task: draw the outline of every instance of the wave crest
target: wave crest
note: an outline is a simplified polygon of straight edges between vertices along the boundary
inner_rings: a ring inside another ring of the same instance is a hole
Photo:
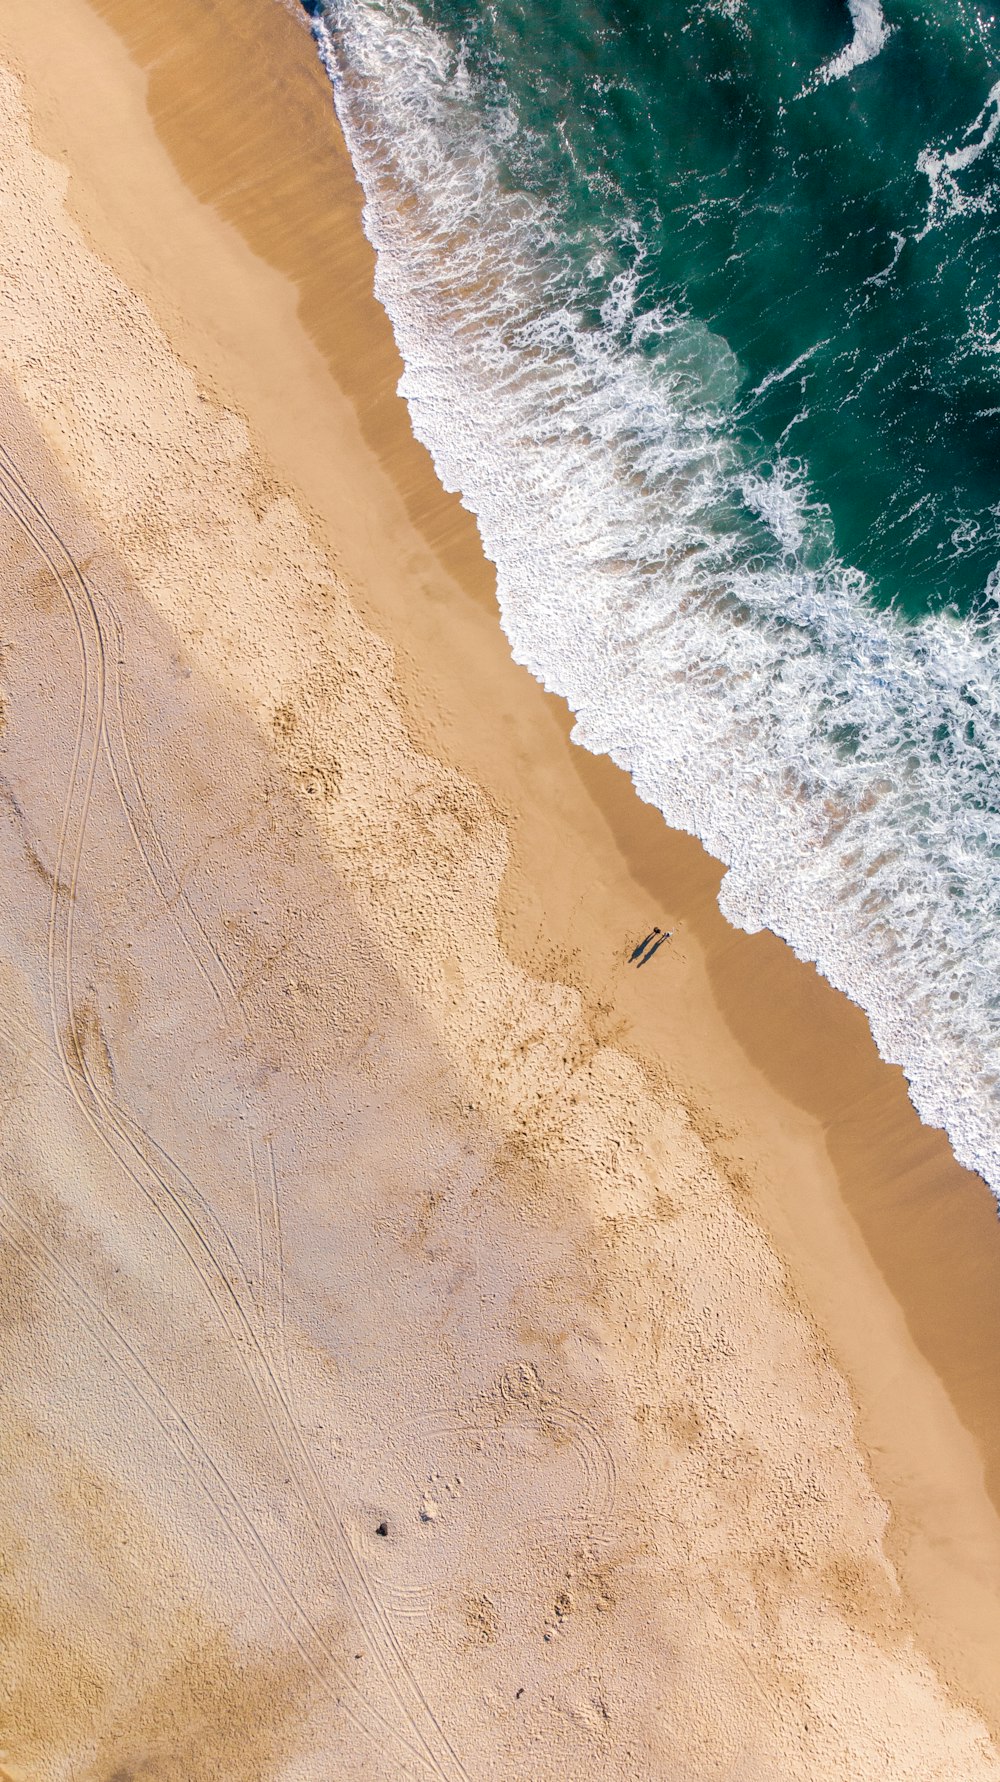
[[[857,68],[874,59],[880,54],[893,30],[886,22],[880,0],[848,0],[853,29],[852,39],[840,53],[821,66],[803,89],[800,97],[812,92],[820,85],[850,76]]]

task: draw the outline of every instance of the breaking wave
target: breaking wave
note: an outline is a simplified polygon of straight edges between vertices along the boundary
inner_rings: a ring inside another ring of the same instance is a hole
[[[948,1130],[958,1157],[1000,1187],[1000,873],[1000,651],[986,620],[938,611],[910,623],[874,605],[865,576],[838,556],[829,512],[811,489],[808,467],[775,453],[755,456],[736,425],[742,369],[725,341],[675,303],[643,297],[647,242],[639,220],[571,225],[557,201],[522,178],[533,144],[510,91],[475,74],[462,43],[432,28],[403,0],[336,0],[314,24],[366,199],[366,228],[378,254],[377,286],[406,363],[401,389],[443,481],[476,514],[486,550],[497,567],[502,621],[515,657],[576,712],[575,740],[616,760],[671,824],[694,833],[728,866],[719,901],[729,921],[750,931],[770,927],[866,1009],[881,1055],[904,1066],[920,1116]],[[857,3],[851,67],[877,52],[886,31],[880,8]]]
[[[822,66],[809,84],[810,90],[819,82],[829,82],[849,76],[854,70],[877,57],[884,47],[890,32],[879,0],[848,0],[853,28],[852,39],[840,53]]]

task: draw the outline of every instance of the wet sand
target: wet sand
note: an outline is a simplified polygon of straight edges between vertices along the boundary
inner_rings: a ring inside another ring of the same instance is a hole
[[[0,1511],[9,1550],[3,1763],[26,1776],[590,1775],[687,1777],[1000,1776],[999,1238],[992,1199],[912,1113],[900,1073],[879,1062],[862,1016],[771,937],[735,934],[714,905],[720,867],[641,804],[620,772],[571,745],[566,711],[510,663],[474,527],[411,438],[350,169],[304,21],[272,0],[67,0],[58,33],[20,0],[0,27],[0,60],[26,82],[4,94],[7,242],[5,443],[22,489],[5,484],[4,791],[6,1361],[12,1464]],[[678,932],[643,973],[623,961],[654,920]]]

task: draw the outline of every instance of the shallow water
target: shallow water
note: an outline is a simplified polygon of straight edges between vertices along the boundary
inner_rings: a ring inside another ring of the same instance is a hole
[[[773,928],[867,1009],[882,1054],[904,1065],[921,1115],[948,1128],[958,1154],[1000,1187],[1000,634],[997,617],[1000,553],[1000,251],[994,219],[1000,166],[1000,24],[970,4],[819,0],[797,6],[718,0],[617,4],[585,0],[327,0],[314,21],[367,200],[366,225],[379,253],[378,286],[407,364],[402,389],[446,486],[462,491],[498,569],[502,618],[515,655],[578,713],[578,739],[627,766],[642,793],[728,863],[722,907],[736,923]]]

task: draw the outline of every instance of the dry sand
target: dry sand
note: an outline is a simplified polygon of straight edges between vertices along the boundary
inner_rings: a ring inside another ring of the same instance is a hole
[[[0,1236],[2,1377],[0,1771],[19,1782],[385,1782],[389,1778],[818,1782],[1000,1778],[1000,1243],[990,1197],[913,1117],[901,1078],[876,1058],[862,1017],[770,938],[733,934],[714,908],[718,867],[638,802],[618,772],[569,744],[567,715],[509,661],[471,521],[440,490],[409,433],[349,166],[303,21],[273,0],[7,0],[0,23],[0,205],[3,246],[0,466]],[[656,920],[679,929],[647,971],[627,970],[628,948]]]

